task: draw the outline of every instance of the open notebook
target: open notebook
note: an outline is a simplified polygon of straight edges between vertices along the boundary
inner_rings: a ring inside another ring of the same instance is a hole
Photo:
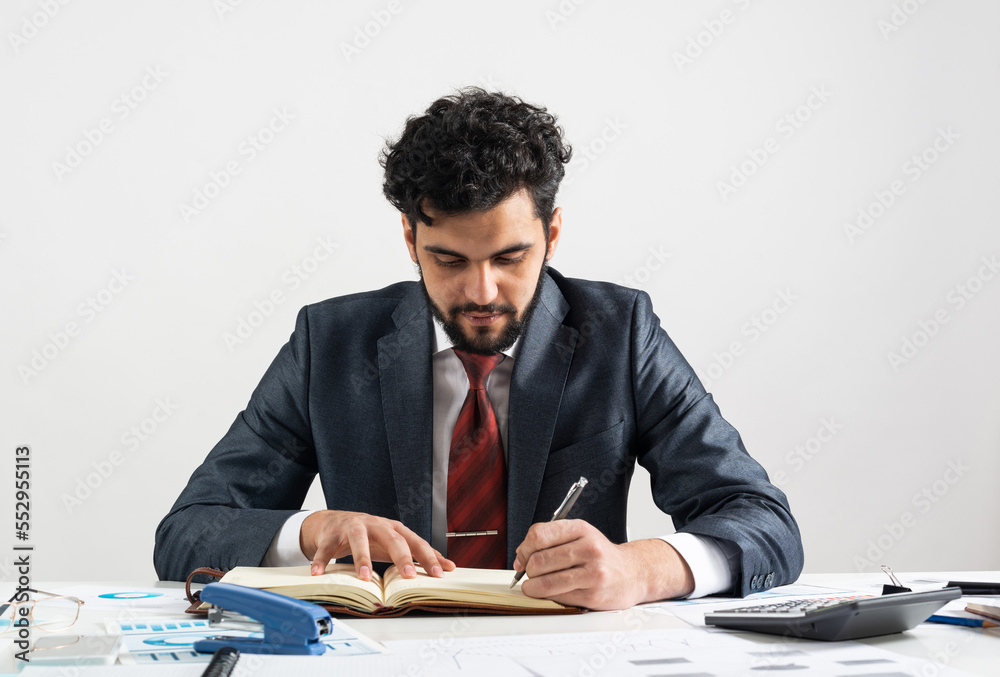
[[[520,585],[510,588],[513,572],[508,570],[458,568],[439,578],[432,577],[417,566],[417,578],[404,579],[393,565],[381,576],[374,574],[371,581],[363,581],[357,577],[352,564],[329,564],[324,575],[310,576],[310,566],[282,567],[236,567],[221,577],[223,582],[261,589],[321,604],[334,611],[367,616],[395,616],[412,610],[441,611],[477,611],[487,613],[526,614],[556,614],[579,613],[582,609],[562,605],[549,600],[528,597],[521,592]]]

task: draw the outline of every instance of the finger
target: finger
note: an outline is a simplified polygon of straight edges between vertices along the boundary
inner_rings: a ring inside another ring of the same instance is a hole
[[[609,578],[606,571],[602,574],[599,568],[583,567],[576,567],[533,579],[534,585],[523,584],[522,589],[526,595],[546,598],[565,605],[581,607],[597,610],[612,610],[626,608],[635,604],[630,593],[620,587],[621,578],[617,576]]]
[[[525,565],[534,553],[536,549],[533,543],[534,539],[528,540],[531,536],[531,530],[529,529],[520,545],[514,548],[514,568],[519,571],[524,568]]]
[[[454,571],[456,566],[454,562],[443,555],[430,544],[415,533],[409,530],[403,535],[410,547],[410,551],[415,554],[417,560],[427,573],[436,577],[444,576],[444,571]]]
[[[322,536],[332,514],[332,511],[317,511],[307,516],[300,526],[299,541],[300,548],[304,555],[311,559],[315,558],[318,542]]]
[[[313,536],[314,550],[311,561],[311,565],[310,574],[314,576],[324,574],[328,563],[339,555],[338,550],[341,549],[343,541],[336,534],[334,530],[329,528],[328,522],[324,521],[323,527]]]
[[[537,523],[531,526],[525,539],[525,543],[534,550],[546,549],[564,543],[579,539],[587,535],[591,526],[587,522],[577,519],[567,519],[551,522]]]
[[[552,551],[578,541],[586,537],[588,524],[580,520],[563,520],[555,522],[533,524],[521,545],[516,549],[515,570],[525,569],[529,575],[541,575],[560,568],[566,568],[572,564],[559,564],[562,560],[555,561],[540,569],[541,553],[546,553],[544,559],[550,560]]]
[[[421,537],[411,531],[407,534],[403,533],[411,550],[426,572],[435,577],[442,577],[444,570],[444,557]],[[452,566],[450,570],[454,568],[454,562]]]
[[[542,575],[532,575],[522,583],[521,591],[528,597],[551,599],[561,603],[571,604],[585,596],[579,593],[586,589],[586,575],[581,566],[569,569],[563,569]]]
[[[527,564],[537,551],[530,549],[523,544],[515,551],[515,558],[513,565],[514,570],[518,572],[525,571],[526,574]]]
[[[578,554],[578,542],[574,541],[569,543],[563,543],[556,546],[537,551],[533,554],[524,567],[527,574],[532,577],[538,577],[584,565],[588,562]]]
[[[515,550],[515,555],[514,568],[519,571],[524,568],[531,557],[539,548],[536,543],[536,538],[532,532],[533,526],[529,531],[524,540]]]
[[[453,571],[456,567],[455,562],[445,557],[438,551],[431,546],[428,542],[406,526],[400,523],[395,526],[397,531],[405,539],[410,550],[411,556],[416,559],[428,574],[437,577],[443,576],[443,571]]]
[[[516,549],[517,558],[524,566],[534,552],[552,547],[579,537],[579,520],[561,520],[556,522],[536,523],[530,527],[523,542]]]
[[[336,542],[330,541],[322,540],[317,543],[316,550],[311,561],[310,576],[323,575],[330,560],[336,558]]]
[[[406,539],[400,532],[404,530],[409,531],[405,526],[387,522],[370,531],[371,536],[386,552],[390,559],[404,578],[412,578],[416,576],[416,572],[410,547]]]
[[[311,563],[310,574],[312,576],[324,575],[325,571],[326,563],[328,563],[330,559],[323,559],[318,551]]]
[[[372,564],[368,532],[367,528],[362,524],[354,524],[349,527],[347,532],[348,540],[356,572],[359,578],[366,581],[371,580],[372,572]]]

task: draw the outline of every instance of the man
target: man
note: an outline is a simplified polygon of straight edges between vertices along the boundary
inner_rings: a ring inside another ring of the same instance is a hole
[[[795,580],[803,565],[800,537],[784,496],[767,478],[663,330],[645,293],[609,284],[569,279],[548,268],[561,236],[562,214],[553,202],[571,152],[550,113],[509,96],[468,89],[434,102],[423,116],[409,118],[402,135],[383,152],[384,194],[401,213],[404,241],[422,279],[307,306],[299,314],[295,330],[230,430],[202,463],[157,531],[154,559],[160,578],[181,579],[197,566],[311,564],[314,575],[331,559],[352,556],[359,577],[369,579],[374,562],[394,562],[405,576],[414,576],[416,561],[435,577],[459,564],[525,569],[524,594],[595,609],[612,609],[664,598],[727,592],[740,595]],[[636,460],[650,471],[655,502],[673,518],[678,534],[625,543],[627,488]],[[567,520],[547,522],[571,484],[583,475],[591,481]],[[314,475],[319,474],[328,511],[298,511]]]

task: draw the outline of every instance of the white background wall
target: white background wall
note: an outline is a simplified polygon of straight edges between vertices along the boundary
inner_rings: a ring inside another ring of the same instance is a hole
[[[400,236],[399,217],[381,196],[377,154],[385,137],[439,96],[470,83],[513,92],[558,114],[576,153],[560,197],[566,227],[554,266],[568,275],[618,281],[647,289],[665,326],[774,480],[786,491],[804,534],[807,571],[873,571],[884,561],[898,570],[1000,568],[1000,423],[998,161],[1000,149],[1000,6],[992,2],[841,1],[583,2],[286,1],[58,2],[6,1],[0,14],[0,299],[0,463],[2,579],[12,580],[14,448],[31,448],[31,531],[35,580],[150,578],[153,531],[198,463],[226,430],[290,331],[299,306],[332,296],[416,278]],[[633,539],[666,530],[639,477],[630,518]],[[212,197],[196,216],[181,214],[199,189]],[[225,342],[248,319],[258,325],[238,345]],[[277,134],[264,133],[276,110],[292,118]],[[251,316],[276,291],[281,301],[265,316]],[[248,137],[269,141],[250,157]]]

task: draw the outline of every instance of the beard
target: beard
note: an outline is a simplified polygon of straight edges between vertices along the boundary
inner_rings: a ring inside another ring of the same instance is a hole
[[[547,270],[547,262],[543,262],[532,297],[523,312],[518,316],[516,306],[508,304],[493,304],[481,305],[470,303],[452,306],[446,313],[434,303],[429,295],[420,270],[420,284],[434,318],[439,322],[456,349],[479,355],[493,355],[509,349],[523,333],[539,301],[544,280]],[[465,312],[488,313],[493,314],[502,313],[510,315],[500,332],[495,335],[491,334],[492,327],[473,327],[473,336],[467,335],[459,322],[459,315]]]

